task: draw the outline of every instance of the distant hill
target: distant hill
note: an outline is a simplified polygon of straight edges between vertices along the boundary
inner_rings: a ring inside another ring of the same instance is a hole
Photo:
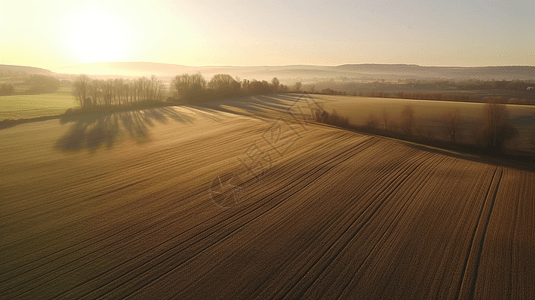
[[[531,66],[498,66],[476,67],[447,67],[425,66],[401,64],[349,64],[336,67],[345,71],[350,71],[364,73],[369,73],[395,75],[422,77],[455,78],[464,79],[468,78],[487,79],[494,79],[498,80],[507,79],[511,80],[518,79],[526,80],[535,79],[535,67]]]
[[[5,71],[12,72],[17,73],[15,72],[20,72],[30,74],[47,75],[51,75],[54,73],[50,70],[40,68],[24,66],[8,65],[6,65],[0,64],[0,71],[5,72]]]
[[[420,79],[436,78],[453,79],[507,80],[535,80],[535,66],[500,66],[478,67],[455,67],[423,66],[407,64],[349,64],[337,66],[298,65],[280,66],[203,66],[199,67],[160,63],[138,62],[109,62],[107,63],[93,63],[55,69],[55,73],[68,74],[108,75],[117,76],[131,76],[135,77],[155,75],[161,77],[168,78],[185,73],[201,73],[207,78],[220,73],[229,74],[235,77],[262,80],[269,80],[274,77],[278,77],[283,82],[293,82],[298,81],[309,82],[330,79],[330,78],[352,80],[365,78],[384,79],[407,79],[411,78]]]
[[[200,73],[209,78],[216,74],[229,74],[235,77],[237,76],[242,78],[262,80],[270,80],[274,77],[299,78],[308,78],[316,76],[326,77],[339,76],[343,71],[336,70],[330,67],[299,65],[291,66],[203,66],[199,67],[160,63],[138,62],[107,62],[105,63],[92,63],[74,66],[55,69],[55,73],[70,74],[105,75],[130,76],[147,76],[154,75],[162,77],[172,77],[186,73]]]
[[[67,67],[60,68],[53,70],[57,73],[70,74],[105,75],[134,76],[148,76],[152,75],[161,76],[172,76],[172,74],[178,74],[192,72],[193,67],[171,64],[143,62],[101,62],[99,63],[91,63]]]

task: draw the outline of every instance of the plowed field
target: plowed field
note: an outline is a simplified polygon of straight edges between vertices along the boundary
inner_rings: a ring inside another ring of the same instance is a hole
[[[192,107],[156,109],[89,118],[62,125],[56,120],[21,125],[0,131],[0,299],[95,298],[176,299],[293,299],[297,298],[390,299],[535,299],[535,173],[486,164],[423,150],[397,141],[364,135],[326,126],[310,124],[287,131],[285,150],[269,148],[274,137],[266,133],[276,121]],[[261,178],[248,173],[238,159],[246,160],[252,145],[256,145],[270,155],[271,160],[264,161]],[[213,181],[221,174],[238,174],[240,178],[240,195],[235,187],[214,191]],[[224,206],[213,198],[219,193],[226,193],[234,201]]]

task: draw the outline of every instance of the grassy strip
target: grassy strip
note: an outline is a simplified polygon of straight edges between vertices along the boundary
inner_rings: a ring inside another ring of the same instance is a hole
[[[37,117],[33,118],[7,119],[0,121],[0,130],[22,124],[36,122],[45,121],[55,119],[61,119],[62,121],[67,121],[71,118],[85,115],[102,114],[109,114],[143,109],[156,108],[168,106],[174,106],[178,103],[169,103],[161,101],[141,101],[125,106],[97,106],[84,108],[68,109],[65,113],[58,115]]]
[[[0,121],[0,130],[3,129],[12,127],[18,125],[27,123],[45,121],[53,119],[57,119],[61,117],[63,115],[55,115],[53,116],[46,116],[31,118],[11,119],[6,119],[2,121]]]

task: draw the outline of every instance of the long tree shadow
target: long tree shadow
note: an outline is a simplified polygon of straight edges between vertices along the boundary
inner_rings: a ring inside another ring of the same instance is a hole
[[[309,114],[315,111],[324,110],[324,104],[334,100],[325,99],[321,98],[316,100],[315,95],[311,95],[304,93],[293,93],[291,94],[274,94],[247,96],[243,97],[217,100],[200,104],[199,107],[203,107],[209,112],[218,111],[240,115],[260,120],[266,122],[272,122],[272,118],[281,118],[301,122],[296,119],[304,118],[308,118]]]
[[[132,111],[71,117],[59,120],[62,124],[73,122],[67,133],[56,142],[55,148],[62,151],[78,151],[83,149],[87,149],[93,151],[101,147],[112,148],[122,133],[126,133],[129,137],[139,143],[150,141],[150,128],[155,126],[156,122],[163,124],[167,124],[169,119],[185,124],[193,124],[194,118],[188,115],[181,113],[170,107],[163,107]]]
[[[268,119],[272,112],[285,112],[295,101],[299,100],[301,95],[295,95],[275,94],[273,95],[259,95],[225,99],[209,102],[199,104],[198,108],[204,107],[205,110],[225,112],[260,119]]]
[[[62,124],[73,123],[66,134],[56,142],[55,148],[62,151],[78,151],[84,149],[92,151],[102,147],[112,148],[117,142],[119,137],[124,134],[138,143],[150,142],[150,129],[157,123],[166,124],[171,120],[185,124],[192,124],[197,116],[218,122],[222,122],[225,113],[247,116],[268,122],[273,116],[273,112],[284,112],[296,101],[300,100],[301,94],[275,94],[271,95],[260,95],[225,99],[188,106],[181,106],[191,113],[182,113],[172,107],[163,107],[121,112],[66,117],[59,119]]]
[[[218,115],[222,114],[219,110],[215,110],[204,106],[190,105],[192,106],[183,106],[183,109],[184,108],[195,114],[197,114],[202,117],[213,121],[220,122],[223,120]]]

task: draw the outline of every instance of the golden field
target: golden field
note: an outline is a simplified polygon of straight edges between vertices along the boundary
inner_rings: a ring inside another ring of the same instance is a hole
[[[530,299],[535,298],[535,234],[535,173],[442,154],[398,141],[356,133],[325,125],[309,123],[303,126],[280,119],[294,96],[253,96],[240,105],[232,100],[209,106],[168,107],[107,115],[81,117],[63,125],[57,120],[20,125],[0,131],[2,159],[0,163],[0,293],[4,299],[95,298],[263,299],[326,298],[363,299]],[[223,207],[213,201],[213,180],[223,173],[239,174],[243,184],[234,204]],[[273,159],[264,163],[264,176],[259,180],[246,172],[237,158],[243,158],[255,144]],[[346,102],[321,96],[326,108],[354,117]]]

